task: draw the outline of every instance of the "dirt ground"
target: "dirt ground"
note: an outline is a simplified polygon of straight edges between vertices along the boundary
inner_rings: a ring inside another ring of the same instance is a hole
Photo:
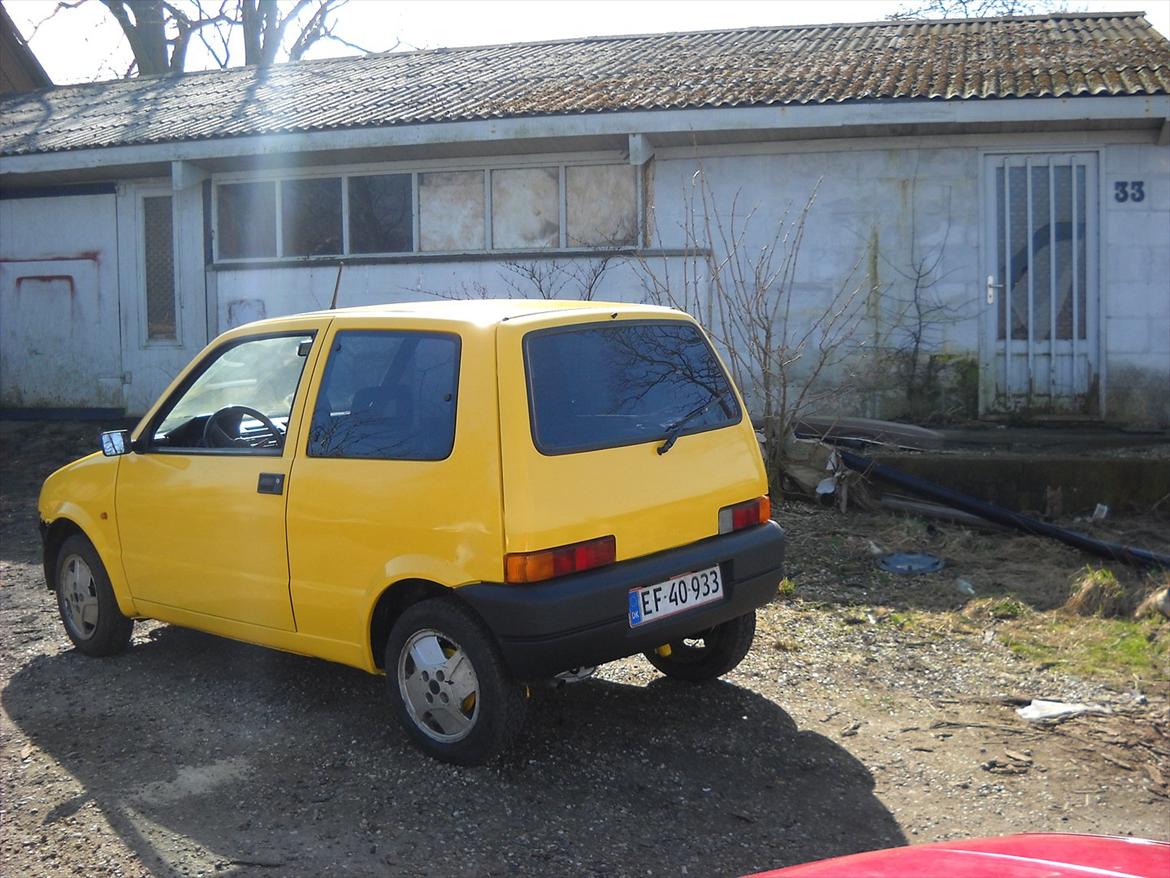
[[[7,876],[256,876],[391,875],[420,876],[726,876],[891,845],[1024,831],[1059,830],[1165,837],[1170,833],[1170,711],[1164,660],[1091,676],[1074,676],[1066,659],[1018,646],[1029,630],[1044,631],[1086,557],[1048,541],[795,504],[780,504],[777,517],[787,527],[794,596],[782,596],[760,612],[756,643],[747,660],[723,681],[695,688],[663,679],[640,658],[605,666],[592,681],[534,693],[529,725],[516,752],[488,768],[458,769],[422,758],[390,720],[381,677],[154,623],[138,623],[133,648],[115,659],[91,660],[71,649],[42,578],[34,507],[41,480],[56,466],[95,447],[97,424],[3,423],[0,434],[0,873]],[[879,573],[872,552],[925,547],[947,558],[943,572],[911,579]],[[1044,728],[1020,720],[1012,703],[1032,698],[1094,703],[1105,711]],[[1166,520],[1136,519],[1107,526],[1164,551],[1170,542]],[[1162,644],[1170,624],[1141,635]]]

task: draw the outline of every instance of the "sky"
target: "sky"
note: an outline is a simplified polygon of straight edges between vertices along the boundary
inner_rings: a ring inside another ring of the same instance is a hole
[[[629,34],[771,25],[874,21],[883,19],[905,5],[905,0],[632,0],[374,0],[353,0],[337,14],[337,35],[370,51],[479,45],[612,34]],[[98,0],[52,15],[58,0],[5,0],[5,6],[53,81],[60,84],[122,77],[132,57],[116,23]],[[1073,0],[1065,5],[1075,11],[1129,11],[1145,9],[1151,24],[1163,34],[1170,34],[1170,0]],[[355,54],[354,48],[330,41],[315,45],[307,57]],[[188,57],[188,70],[216,66],[205,50],[194,41]]]

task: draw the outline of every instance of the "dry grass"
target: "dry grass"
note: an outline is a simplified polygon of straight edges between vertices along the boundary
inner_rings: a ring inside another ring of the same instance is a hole
[[[1130,604],[1125,590],[1115,574],[1110,569],[1085,567],[1079,573],[1074,581],[1073,593],[1062,607],[1067,611],[1082,616],[1120,617],[1126,615]]]

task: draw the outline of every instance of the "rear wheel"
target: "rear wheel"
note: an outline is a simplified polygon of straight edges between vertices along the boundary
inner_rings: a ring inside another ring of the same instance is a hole
[[[59,611],[67,634],[78,650],[88,655],[97,657],[117,654],[127,647],[132,636],[133,621],[120,611],[107,574],[99,556],[89,540],[80,534],[74,534],[63,542],[57,560],[55,588]]]
[[[505,749],[520,732],[526,711],[525,688],[511,677],[492,635],[472,613],[453,600],[441,598],[424,601],[405,610],[392,627],[387,643],[384,668],[394,713],[412,740],[429,755],[446,762],[465,765],[483,764]]]
[[[738,666],[749,650],[754,637],[756,621],[754,611],[716,626],[669,643],[669,655],[663,655],[656,651],[645,652],[645,656],[652,665],[668,677],[694,682],[703,682],[720,677]]]

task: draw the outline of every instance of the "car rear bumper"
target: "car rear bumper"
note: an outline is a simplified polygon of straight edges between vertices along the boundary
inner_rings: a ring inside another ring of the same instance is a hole
[[[456,593],[481,615],[496,637],[512,673],[521,679],[534,679],[582,666],[591,666],[643,652],[745,614],[769,602],[783,576],[784,532],[774,521],[759,526],[583,573],[529,585],[483,583],[461,587]],[[704,569],[719,563],[725,596],[722,600],[632,628],[627,617],[629,589],[660,583],[684,572]]]

